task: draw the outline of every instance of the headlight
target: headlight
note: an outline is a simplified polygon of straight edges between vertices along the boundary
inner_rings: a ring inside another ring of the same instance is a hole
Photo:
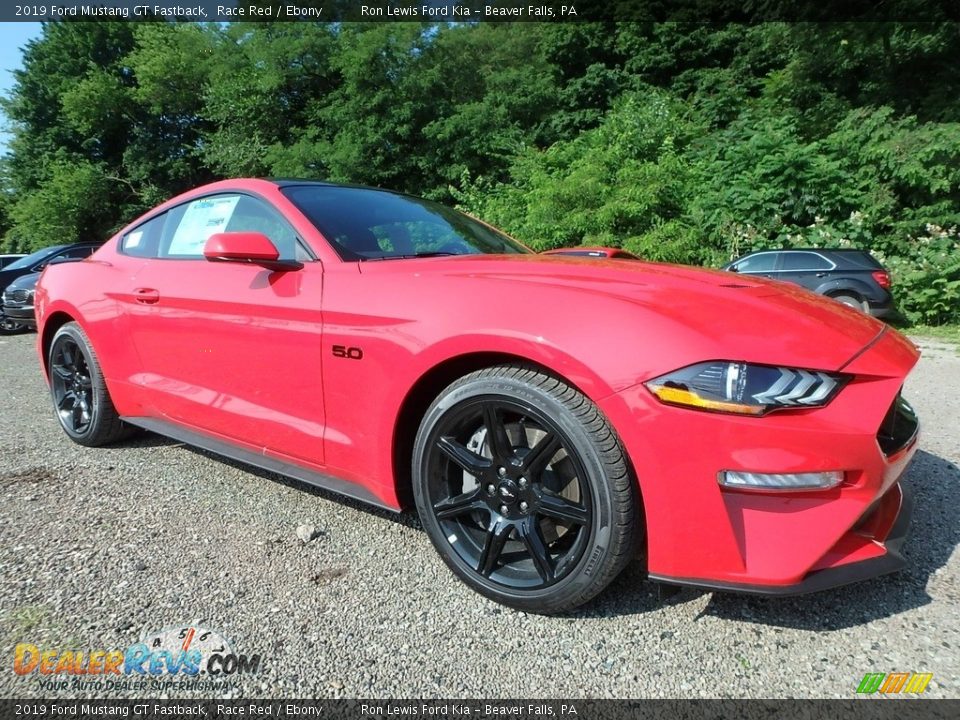
[[[645,386],[663,403],[712,411],[752,415],[761,415],[774,409],[819,407],[828,403],[843,385],[847,376],[819,371],[721,361],[712,361],[689,366],[646,382]]]

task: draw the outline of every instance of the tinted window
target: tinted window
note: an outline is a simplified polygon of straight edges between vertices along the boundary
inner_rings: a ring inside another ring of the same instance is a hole
[[[90,256],[97,248],[93,246],[82,246],[80,247],[72,248],[66,251],[59,253],[50,259],[48,262],[61,259],[82,259]]]
[[[788,271],[819,270],[832,270],[833,264],[818,254],[814,253],[790,252],[783,253],[783,259],[781,270]]]
[[[769,272],[773,271],[776,263],[776,253],[764,253],[748,257],[736,263],[734,267],[740,272]]]
[[[64,247],[63,245],[58,245],[39,250],[16,261],[5,267],[12,270],[30,268],[46,259],[51,253],[51,252]]]
[[[121,240],[120,251],[124,254],[139,257],[157,257],[160,239],[166,218],[166,213],[162,213],[125,234]]]
[[[193,200],[167,212],[160,237],[160,257],[177,258],[202,258],[205,243],[210,235],[219,232],[260,232],[267,236],[277,248],[281,259],[296,259],[298,255],[296,233],[276,211],[261,200],[246,195],[224,194]]]
[[[284,188],[283,192],[310,220],[345,260],[359,260],[435,255],[527,253],[531,251],[501,233],[463,214],[439,204],[424,200],[373,189],[302,185]]]
[[[866,251],[857,251],[855,252],[844,252],[838,256],[851,265],[871,270],[876,269],[884,269],[879,261]]]

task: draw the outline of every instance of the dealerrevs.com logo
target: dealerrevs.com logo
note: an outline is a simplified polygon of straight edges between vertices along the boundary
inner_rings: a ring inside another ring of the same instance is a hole
[[[15,646],[13,668],[16,675],[38,678],[41,690],[160,690],[172,687],[183,689],[222,688],[224,682],[237,676],[256,673],[261,669],[261,655],[239,654],[219,632],[195,626],[187,626],[146,633],[140,641],[124,649],[84,649],[43,648],[30,643],[21,643]]]

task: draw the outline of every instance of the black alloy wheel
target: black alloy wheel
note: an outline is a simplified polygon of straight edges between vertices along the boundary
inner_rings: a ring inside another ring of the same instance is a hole
[[[72,337],[63,336],[53,346],[50,359],[51,385],[55,407],[63,427],[71,434],[81,435],[87,432],[93,419],[93,389],[89,366],[83,353],[76,341]]]
[[[457,381],[439,397],[423,421],[415,449],[415,495],[424,526],[447,564],[466,582],[497,601],[534,612],[557,612],[575,607],[599,592],[623,568],[633,549],[635,493],[619,444],[594,405],[577,391],[531,368],[505,366],[482,371]]]
[[[98,446],[122,439],[132,432],[132,428],[122,422],[110,398],[99,363],[86,335],[76,323],[70,322],[62,326],[55,334],[50,347],[47,364],[49,383],[55,411],[61,426],[70,438],[81,445]]]

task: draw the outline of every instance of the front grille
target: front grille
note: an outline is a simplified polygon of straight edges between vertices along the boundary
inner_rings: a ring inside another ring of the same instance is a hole
[[[915,436],[920,425],[916,414],[912,407],[898,394],[885,417],[877,434],[877,441],[884,455],[891,456],[908,446]]]
[[[8,290],[3,295],[3,305],[29,305],[33,300],[33,290]]]
[[[29,304],[32,300],[32,291],[28,290],[15,290],[13,291],[6,291],[3,295],[3,303],[8,304],[12,303],[19,304]]]

